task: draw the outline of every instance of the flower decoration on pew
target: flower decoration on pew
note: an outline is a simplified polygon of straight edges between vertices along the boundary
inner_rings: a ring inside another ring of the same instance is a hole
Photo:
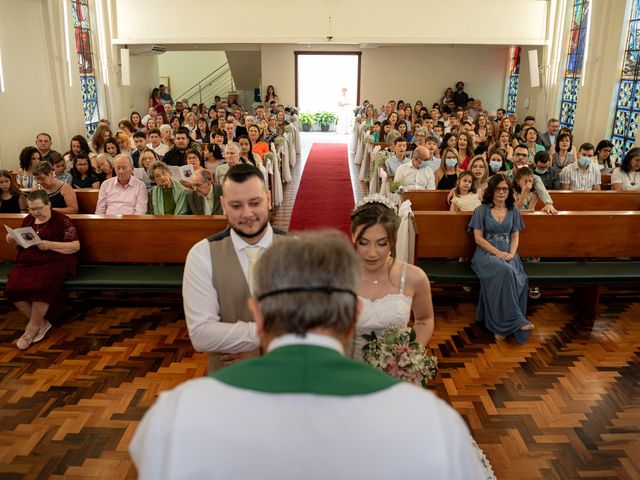
[[[389,185],[389,191],[390,193],[399,194],[404,193],[405,189],[404,185],[399,181],[391,181]]]
[[[371,179],[376,179],[378,176],[378,172],[379,168],[383,167],[388,157],[386,151],[381,150],[372,155],[371,162],[371,168],[370,173]]]
[[[274,140],[275,145],[280,146],[284,145],[285,143],[285,139],[284,137],[280,135],[281,136],[277,136]]]
[[[292,117],[293,115],[297,115],[299,114],[299,110],[298,107],[294,106],[289,106],[285,107],[288,108],[291,113]]]
[[[285,125],[284,130],[284,131],[288,133],[292,133],[293,131],[293,127],[290,125]]]
[[[425,347],[415,341],[416,335],[415,330],[405,327],[389,326],[378,336],[375,332],[362,336],[367,341],[362,350],[364,360],[374,367],[402,380],[426,387],[429,381],[436,377],[437,369],[437,357],[427,354]]]
[[[370,143],[370,144],[374,143],[375,138],[374,137],[373,135],[365,135],[364,138],[364,142],[366,143]]]

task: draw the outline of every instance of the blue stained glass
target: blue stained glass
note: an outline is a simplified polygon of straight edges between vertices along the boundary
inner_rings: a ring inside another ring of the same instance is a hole
[[[616,108],[613,121],[612,132],[612,142],[614,146],[611,156],[618,160],[622,158],[625,154],[635,143],[635,138],[640,122],[640,0],[632,0],[631,15],[629,19],[627,39],[621,78],[616,99]]]
[[[590,8],[589,0],[574,0],[572,14],[572,23],[569,41],[569,49],[567,57],[560,109],[561,113],[560,118],[561,125],[564,127],[573,128],[574,124],[574,114],[578,98],[584,54],[585,49],[589,6]]]
[[[98,96],[98,88],[93,65],[94,64],[91,37],[90,13],[88,5],[88,0],[70,0],[74,26],[74,32],[76,51],[78,58],[78,63],[83,101],[84,122],[87,129],[88,135],[92,135],[98,124],[100,115],[99,111]]]
[[[507,94],[507,108],[506,106],[507,113],[515,113],[516,109],[517,98],[519,83],[520,54],[520,47],[515,47],[512,52],[510,73],[509,84]]]

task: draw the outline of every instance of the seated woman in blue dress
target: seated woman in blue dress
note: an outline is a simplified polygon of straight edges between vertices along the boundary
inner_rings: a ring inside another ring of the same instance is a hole
[[[496,341],[502,341],[512,333],[519,343],[524,344],[534,326],[526,318],[528,291],[528,281],[517,251],[519,240],[519,231],[525,227],[519,210],[514,206],[515,202],[513,188],[504,173],[499,173],[492,176],[484,193],[482,203],[474,211],[468,230],[473,231],[476,247],[472,262],[472,268],[480,280],[481,288],[476,320],[483,323],[494,334]]]

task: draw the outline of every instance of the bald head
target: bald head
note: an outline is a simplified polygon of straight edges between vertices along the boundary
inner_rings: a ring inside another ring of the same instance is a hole
[[[430,157],[430,152],[426,146],[417,146],[413,152],[412,161],[415,167],[419,167],[422,162],[426,160]]]

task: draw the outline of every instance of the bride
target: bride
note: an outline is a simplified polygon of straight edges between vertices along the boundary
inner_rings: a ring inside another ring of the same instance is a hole
[[[366,342],[361,335],[373,332],[379,333],[387,327],[394,325],[406,327],[413,312],[413,328],[416,333],[416,341],[426,347],[431,337],[434,327],[434,314],[431,296],[430,284],[426,274],[417,267],[395,259],[397,232],[400,220],[391,201],[379,195],[375,195],[362,199],[351,214],[351,231],[354,244],[363,266],[363,276],[358,293],[364,303],[363,310],[357,322],[354,343],[354,358],[362,359],[362,348]]]
[[[413,325],[416,335],[416,341],[426,348],[434,329],[434,314],[429,280],[426,274],[416,266],[395,260],[397,233],[400,222],[395,205],[385,197],[373,195],[360,200],[351,215],[351,231],[354,244],[363,266],[363,274],[358,294],[363,303],[363,309],[356,323],[353,350],[353,357],[362,361],[362,348],[366,343],[362,335],[373,332],[379,333],[389,326],[407,326],[413,313]],[[486,480],[496,480],[490,463],[474,439],[473,447],[484,468]]]

